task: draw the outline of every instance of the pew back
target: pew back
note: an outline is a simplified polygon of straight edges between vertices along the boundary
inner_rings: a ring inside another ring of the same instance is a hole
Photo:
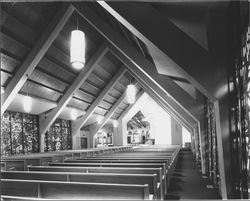
[[[1,172],[1,179],[35,180],[59,181],[75,182],[79,182],[102,183],[111,183],[134,184],[148,184],[149,186],[149,193],[154,195],[154,198],[159,199],[161,199],[161,190],[160,188],[158,193],[157,190],[157,174],[132,174],[110,173],[89,173],[55,172],[39,172],[13,171],[5,171]]]
[[[54,199],[81,199],[85,200],[94,199],[149,199],[149,190],[148,185],[141,185],[119,184],[111,184],[76,182],[63,182],[32,180],[34,181],[24,180],[2,179],[2,195],[20,196],[29,197],[33,197]]]

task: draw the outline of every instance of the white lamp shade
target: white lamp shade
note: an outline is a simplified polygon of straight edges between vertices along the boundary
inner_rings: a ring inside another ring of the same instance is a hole
[[[131,84],[130,83],[127,87],[127,101],[129,104],[133,104],[135,101],[135,97],[136,93],[135,86]]]
[[[2,95],[5,91],[4,87],[1,86],[1,93]]]
[[[28,113],[29,112],[31,112],[32,104],[32,100],[30,96],[25,96],[23,100],[23,107],[24,111]]]
[[[71,112],[71,118],[72,120],[76,120],[77,118],[77,111],[74,109],[72,109]]]
[[[118,121],[116,120],[113,121],[113,126],[114,128],[118,127]]]
[[[103,118],[102,116],[97,116],[96,119],[97,123],[100,124]]]
[[[70,55],[70,61],[73,67],[77,69],[82,69],[85,64],[85,35],[82,31],[78,30],[75,30],[71,32],[71,38]]]

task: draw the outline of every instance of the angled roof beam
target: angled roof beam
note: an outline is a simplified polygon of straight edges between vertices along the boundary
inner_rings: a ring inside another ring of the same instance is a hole
[[[212,101],[215,101],[215,93],[217,90],[218,85],[211,85],[211,78],[218,73],[219,65],[215,59],[208,54],[208,52],[186,34],[182,31],[165,16],[161,14],[158,10],[151,5],[146,3],[143,4],[134,2],[117,3],[100,1],[98,3],[122,24],[126,27],[141,40],[152,50],[164,56],[176,65],[169,67],[177,71],[187,78],[194,86]],[[140,17],[138,17],[138,13],[140,13]],[[202,68],[202,75],[201,72],[201,66]],[[162,27],[164,24],[164,30]],[[182,48],[175,48],[180,47]]]
[[[173,110],[171,106],[160,98],[156,93],[155,91],[151,89],[148,85],[146,85],[138,79],[138,77],[132,73],[131,73],[133,77],[135,77],[138,82],[143,89],[139,92],[137,93],[135,102],[134,104],[130,104],[124,111],[118,119],[119,120],[123,119],[125,116],[139,99],[145,92],[157,103],[171,116],[178,122],[187,129],[192,131],[193,129],[193,124],[196,124],[196,122],[192,120],[193,121],[189,121],[182,116],[184,115],[180,115],[177,111]]]
[[[66,3],[63,3],[62,8],[61,6],[53,19],[46,29],[42,34],[40,38],[35,45],[20,67],[19,68],[15,75],[11,80],[7,87],[6,86],[5,93],[0,97],[2,98],[1,107],[1,116],[2,116],[16,95],[22,87],[32,72],[38,64],[49,48],[68,20],[72,14],[74,10],[73,6]]]
[[[126,96],[126,90],[120,97],[109,111],[105,116],[103,120],[102,119],[101,123],[96,126],[91,132],[91,137],[92,137],[99,131],[111,117],[114,113],[115,111],[124,100],[125,100]],[[135,84],[135,81],[131,82],[134,84]]]
[[[56,107],[49,113],[47,117],[40,120],[40,135],[44,135],[45,133],[53,123],[58,116],[71,99],[73,96],[75,91],[80,88],[89,75],[94,69],[99,62],[107,52],[106,44],[103,44],[95,53],[90,59],[81,71],[80,73],[69,88],[68,88],[66,92],[63,96],[58,103],[57,107]]]
[[[136,128],[141,128],[141,125],[137,125],[139,124],[133,119],[132,119],[128,121],[130,122],[130,123],[134,125],[135,125]]]
[[[141,122],[139,120],[138,121],[136,117],[132,117],[132,119],[139,128],[143,127],[142,126]]]
[[[197,122],[198,120],[197,121],[198,118],[194,116],[180,104],[164,90],[160,87],[146,75],[140,71],[132,61],[126,57],[118,50],[113,46],[110,44],[108,44],[108,48],[125,64],[129,71],[136,79],[144,89],[145,90],[150,91],[155,97],[161,101],[166,105],[167,105],[167,108],[171,108],[172,112],[180,114],[179,116],[185,121],[193,122]]]
[[[189,110],[191,112],[186,111],[191,115],[197,119],[199,119],[196,113],[196,107],[203,104],[196,101],[185,91],[174,82],[166,75],[159,75],[154,65],[146,59],[124,39],[110,26],[102,19],[95,13],[84,3],[80,4],[73,4],[76,8],[81,16],[83,17],[98,31],[110,42],[111,51],[114,52],[114,51],[121,55],[128,60],[133,63],[135,69],[139,74],[143,74],[149,80],[155,84],[165,95],[165,96],[169,93],[175,100],[179,101],[179,106]]]
[[[125,69],[123,65],[115,75],[114,75],[110,81],[101,92],[99,95],[92,104],[91,104],[86,113],[84,116],[74,121],[73,127],[72,130],[73,130],[72,133],[74,134],[76,130],[80,129],[86,122],[93,113],[98,106],[104,98],[109,92],[116,84],[124,74],[126,71],[126,67]]]
[[[179,113],[182,112],[182,111],[174,109],[176,107],[171,107],[174,105],[174,101],[172,104],[170,96],[168,99],[163,99],[158,93],[157,95],[157,91],[154,91],[150,84],[145,84],[140,78],[140,77],[134,74],[133,75],[136,79],[140,85],[149,96],[157,103],[171,116],[178,122],[185,127],[192,130],[193,129],[193,125],[197,123],[198,122],[188,116],[184,113]]]

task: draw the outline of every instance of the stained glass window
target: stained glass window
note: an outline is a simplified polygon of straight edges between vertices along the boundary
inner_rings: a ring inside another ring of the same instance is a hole
[[[68,150],[72,149],[71,130],[71,122],[66,120],[60,119],[56,119],[55,121],[50,128],[48,132],[46,132],[45,137],[45,150],[43,151],[47,152],[63,150]]]
[[[250,80],[250,26],[244,32],[241,37],[241,42],[235,58],[235,64],[231,70],[231,74],[229,82],[230,96],[230,127],[232,148],[231,151],[232,162],[231,166],[234,173],[231,178],[233,186],[233,193],[234,197],[238,198],[245,199],[249,198],[248,194],[248,190],[250,186],[249,159],[249,149],[250,127],[249,120],[250,122],[250,100],[249,96],[250,90],[249,86]]]
[[[215,113],[214,108],[214,104],[207,99],[205,99],[204,109],[205,121],[205,134],[204,138],[205,142],[205,157],[206,171],[210,180],[211,180],[215,188],[219,190],[221,189],[219,167],[218,156],[216,127]]]
[[[7,111],[3,114],[2,118],[1,127],[1,155],[4,156],[12,155],[17,154],[23,154],[34,153],[39,152],[39,141],[38,126],[39,128],[38,121],[38,117],[37,115],[33,115],[16,112],[8,111]]]

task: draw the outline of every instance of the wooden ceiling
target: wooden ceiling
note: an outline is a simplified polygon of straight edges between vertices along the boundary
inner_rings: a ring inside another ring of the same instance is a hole
[[[134,129],[140,129],[145,128],[149,126],[150,126],[149,122],[145,120],[145,117],[141,111],[139,111],[128,121],[127,126],[128,128],[133,130]]]
[[[71,16],[52,44],[47,51],[21,88],[18,94],[28,94],[34,98],[58,103],[72,84],[79,74],[79,71],[73,69],[70,63],[70,32],[77,27],[76,23],[78,20],[78,26],[80,30],[84,31],[86,38],[86,64],[105,41],[105,40],[96,30],[74,11]],[[55,13],[59,10],[63,3],[61,2],[26,2],[22,3],[14,2],[1,3],[1,86],[6,88],[12,79],[16,75],[18,70],[37,42],[46,28],[53,19]],[[74,91],[74,95],[66,106],[78,109],[78,110],[87,111],[105,87],[116,73],[124,66],[118,58],[108,51],[101,59],[80,87]],[[109,91],[95,109],[93,115],[100,115],[105,116],[110,110],[125,91],[127,86],[133,78],[127,71]],[[114,112],[111,119],[118,119],[128,106],[128,104],[125,99]],[[141,90],[141,86],[137,85],[137,92]]]
[[[133,79],[137,85],[137,93],[144,90],[158,103],[167,111],[177,119],[184,125],[193,127],[201,119],[203,95],[193,86],[191,82],[180,74],[176,73],[173,75],[168,72],[159,72],[158,65],[154,54],[147,44],[138,37],[129,29],[112,15],[99,3],[91,1],[87,2],[80,2],[76,1],[62,2],[58,1],[54,2],[1,2],[1,86],[8,89],[15,78],[19,76],[19,71],[37,45],[40,41],[62,7],[66,5],[74,8],[69,17],[64,21],[64,25],[51,44],[42,56],[35,68],[29,73],[27,79],[24,74],[22,78],[25,82],[20,82],[17,86],[19,94],[27,94],[39,100],[45,100],[60,105],[60,101],[67,96],[71,95],[67,93],[70,89],[72,96],[69,101],[65,101],[67,107],[76,109],[83,112],[87,112],[97,101],[99,96],[112,79],[118,74],[122,68],[127,70],[110,89],[99,102],[91,115],[97,115],[106,116],[123,96],[127,86]],[[91,63],[94,58],[98,58],[97,54],[101,47],[107,45],[107,50],[84,80],[81,85],[72,91],[71,88],[82,72],[73,69],[70,63],[70,32],[77,27],[84,32],[86,36],[86,64]],[[129,106],[124,99],[111,115],[111,119],[118,119]],[[157,9],[162,13],[168,8],[173,6],[172,4],[166,5],[150,3],[147,4]],[[2,96],[5,100],[7,96],[5,92]],[[99,29],[96,25],[105,24]],[[48,111],[42,111],[46,114],[50,112],[52,108]],[[84,11],[90,12],[85,15]],[[7,90],[7,94],[12,93]],[[174,7],[179,6],[174,4]]]

